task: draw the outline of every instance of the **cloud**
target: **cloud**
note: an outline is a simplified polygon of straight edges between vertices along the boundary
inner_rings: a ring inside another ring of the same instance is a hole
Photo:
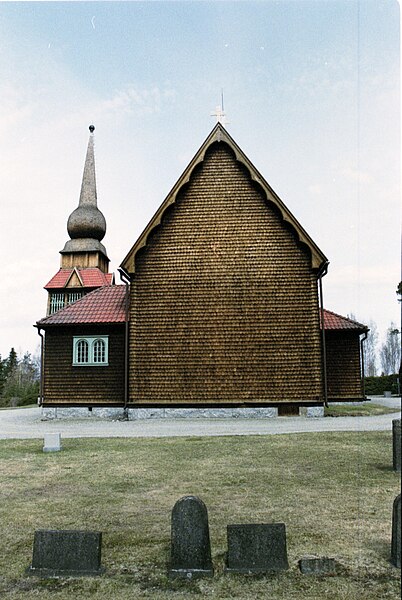
[[[353,182],[363,184],[372,184],[374,181],[374,177],[369,173],[359,169],[351,167],[352,166],[348,166],[342,169],[341,169],[339,174],[347,180]]]
[[[153,86],[149,88],[140,88],[130,85],[124,89],[115,91],[114,95],[110,99],[101,100],[95,110],[101,113],[116,112],[124,111],[126,113],[135,113],[140,115],[147,114],[155,114],[161,112],[163,105],[166,103],[174,102],[176,98],[176,91],[170,87],[162,88],[158,86]]]

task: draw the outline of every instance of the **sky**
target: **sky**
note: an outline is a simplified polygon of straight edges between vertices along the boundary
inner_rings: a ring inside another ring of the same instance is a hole
[[[3,272],[0,288],[0,353],[4,359],[12,346],[20,353],[36,351],[40,342],[34,323],[45,315],[47,295],[43,288],[60,266],[60,251],[69,238],[66,227],[68,216],[77,207],[90,124],[94,123],[98,203],[108,223],[104,243],[118,279],[117,268],[215,124],[214,112],[223,92],[228,131],[331,262],[323,282],[325,307],[345,316],[352,313],[361,322],[374,321],[382,337],[392,320],[400,326],[400,309],[395,291],[400,277],[400,15],[397,1],[355,0],[252,1],[104,2],[0,2],[0,250]]]

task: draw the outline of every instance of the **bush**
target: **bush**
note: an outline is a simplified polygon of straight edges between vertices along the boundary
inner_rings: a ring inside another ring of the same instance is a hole
[[[394,394],[398,394],[398,377],[397,373],[392,375],[385,375],[379,376],[365,377],[365,391],[366,395],[382,395],[386,391],[390,391]]]

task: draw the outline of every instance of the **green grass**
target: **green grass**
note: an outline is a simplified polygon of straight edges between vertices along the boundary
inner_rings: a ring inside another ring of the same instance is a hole
[[[42,440],[0,441],[0,593],[11,599],[127,599],[210,598],[251,600],[255,598],[331,600],[371,600],[399,598],[399,572],[389,564],[392,504],[399,490],[399,477],[392,469],[392,435],[389,431],[368,433],[330,433],[237,437],[154,439],[65,439],[61,453],[42,453]],[[43,580],[26,576],[24,571],[31,561],[34,530],[43,528],[99,530],[103,532],[103,563],[107,574],[97,578]],[[202,497],[208,508],[215,578],[190,583],[169,580],[165,573],[169,556],[170,514],[175,501],[187,493]],[[228,576],[223,572],[226,546],[226,525],[233,523],[285,522],[290,569],[283,573],[265,577]],[[338,575],[332,577],[301,576],[297,566],[298,559],[307,554],[335,557]]]
[[[374,403],[354,405],[345,403],[341,405],[340,404],[336,405],[330,404],[329,407],[324,409],[324,416],[328,417],[349,416],[354,416],[358,417],[363,416],[372,416],[384,414],[389,414],[398,412],[397,408],[388,407]]]
[[[36,407],[38,406],[37,403],[32,404],[26,405],[12,407],[10,406],[0,406],[0,411],[3,410],[16,410],[30,408]]]

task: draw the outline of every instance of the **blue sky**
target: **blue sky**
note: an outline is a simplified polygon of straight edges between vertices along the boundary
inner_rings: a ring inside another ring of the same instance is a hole
[[[67,239],[66,224],[69,213],[77,206],[89,126],[94,121],[99,208],[104,212],[109,227],[104,242],[115,270],[214,125],[213,113],[223,89],[230,133],[330,260],[330,270],[324,281],[325,305],[330,309],[345,315],[352,312],[362,321],[374,320],[383,333],[391,320],[398,321],[399,311],[395,290],[400,277],[400,169],[399,4],[392,1],[293,1],[271,2],[0,2],[0,153],[1,251],[4,268],[0,299],[0,353],[5,356],[12,345],[22,351],[35,349],[39,338],[31,325],[44,315],[47,297],[42,288],[59,267],[59,252]]]

